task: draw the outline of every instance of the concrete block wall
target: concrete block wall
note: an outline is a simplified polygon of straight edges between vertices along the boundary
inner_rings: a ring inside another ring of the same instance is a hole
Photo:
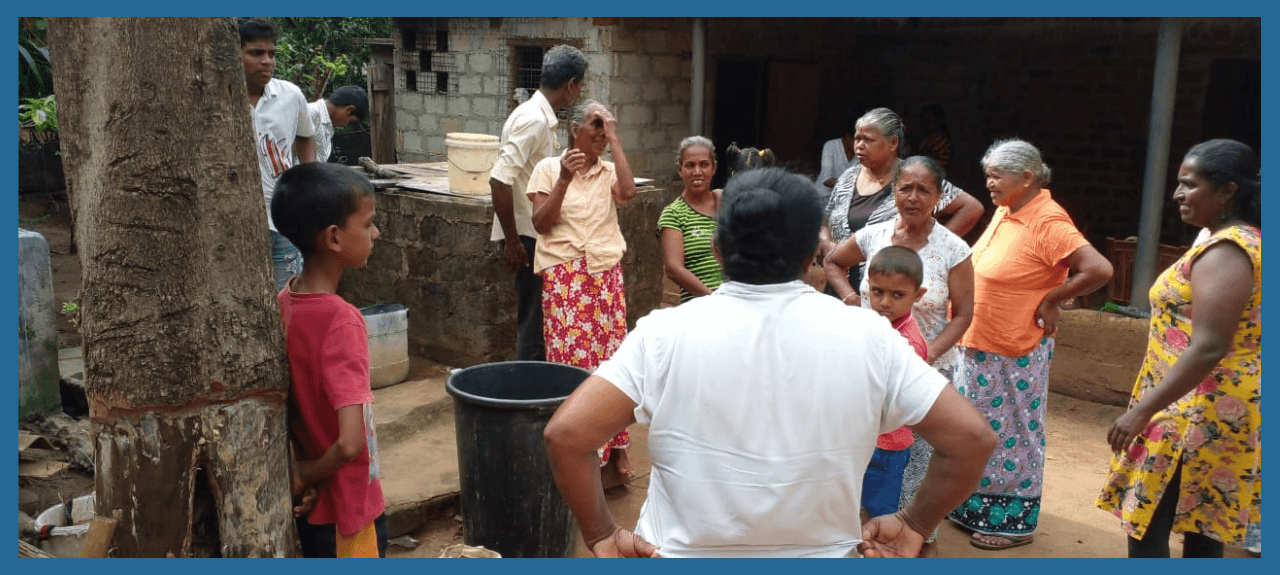
[[[674,190],[681,189],[674,153],[681,140],[689,135],[689,119],[691,84],[692,19],[683,18],[621,18],[617,26],[602,28],[602,47],[613,61],[608,104],[613,107],[619,122],[620,132],[635,174],[655,179],[657,185]]]
[[[458,198],[394,189],[377,195],[375,223],[381,232],[365,269],[349,270],[340,282],[339,293],[358,308],[378,303],[399,303],[408,307],[409,354],[457,367],[515,359],[516,315],[514,275],[501,258],[498,243],[489,241],[493,211],[488,199]],[[647,187],[634,200],[619,209],[619,220],[629,248],[623,263],[629,325],[659,305],[662,296],[660,252],[654,232],[662,208],[673,199],[673,193]]]
[[[607,85],[609,59],[599,58],[599,31],[588,18],[448,18],[444,19],[397,19],[393,35],[397,47],[402,46],[403,30],[432,31],[441,26],[448,30],[449,50],[457,76],[457,92],[443,94],[408,91],[400,79],[395,87],[397,127],[403,139],[397,153],[402,162],[409,163],[442,160],[445,152],[444,135],[452,130],[500,136],[503,125],[510,112],[513,89],[510,78],[511,46],[528,44],[565,43],[580,47],[588,57],[590,66],[589,84]],[[563,143],[565,136],[562,129],[558,135]]]
[[[671,188],[678,180],[671,157],[680,140],[688,134],[691,25],[688,19],[619,18],[599,24],[595,18],[450,18],[443,22],[420,19],[398,19],[394,37],[397,46],[402,46],[402,29],[433,30],[432,26],[447,26],[458,89],[456,93],[439,94],[408,91],[399,78],[396,85],[396,119],[399,138],[398,158],[407,163],[443,160],[445,134],[455,130],[499,135],[511,108],[511,45],[567,43],[581,48],[589,61],[585,95],[608,105],[618,118],[623,143],[636,176],[654,178],[658,187]],[[562,143],[568,142],[564,121],[558,135]]]

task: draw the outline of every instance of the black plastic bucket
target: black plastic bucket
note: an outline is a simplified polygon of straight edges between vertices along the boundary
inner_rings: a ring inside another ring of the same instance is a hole
[[[448,379],[447,390],[454,398],[454,412],[465,544],[493,549],[505,557],[570,557],[574,553],[577,529],[570,512],[554,484],[542,437],[546,424],[562,402],[591,373],[578,367],[535,361],[514,361],[479,365],[457,371]]]

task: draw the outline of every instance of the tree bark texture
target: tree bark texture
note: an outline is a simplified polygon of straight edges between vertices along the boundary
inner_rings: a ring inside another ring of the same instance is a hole
[[[120,514],[113,556],[287,556],[297,547],[289,494],[286,406],[289,382],[278,308],[274,298],[264,203],[236,26],[232,18],[50,18],[49,33],[64,159],[83,274],[80,302],[86,385],[96,449],[96,503],[99,515]]]

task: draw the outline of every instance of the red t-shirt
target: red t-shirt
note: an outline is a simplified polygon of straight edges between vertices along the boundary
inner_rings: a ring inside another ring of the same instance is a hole
[[[927,360],[927,345],[912,314],[908,313],[891,324],[908,342],[921,358]],[[908,449],[915,440],[909,427],[904,426],[895,430],[879,435],[877,439],[876,448],[892,451],[899,451]]]
[[[337,408],[363,404],[367,450],[318,484],[318,500],[307,520],[313,524],[335,524],[340,535],[353,536],[382,513],[385,505],[381,484],[372,410],[373,397],[370,386],[368,342],[366,328],[362,315],[356,308],[335,294],[291,293],[292,280],[278,295],[291,374],[291,414],[302,452],[299,457],[306,460],[320,458],[336,441],[339,433]]]

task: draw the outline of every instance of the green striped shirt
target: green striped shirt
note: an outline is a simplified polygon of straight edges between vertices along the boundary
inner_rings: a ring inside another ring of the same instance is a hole
[[[709,290],[715,290],[722,282],[721,269],[711,250],[711,239],[716,229],[716,220],[696,211],[679,197],[664,209],[658,221],[657,233],[660,238],[663,228],[671,228],[681,232],[684,240],[684,266],[698,278]],[[681,303],[692,299],[692,295],[681,287]]]

